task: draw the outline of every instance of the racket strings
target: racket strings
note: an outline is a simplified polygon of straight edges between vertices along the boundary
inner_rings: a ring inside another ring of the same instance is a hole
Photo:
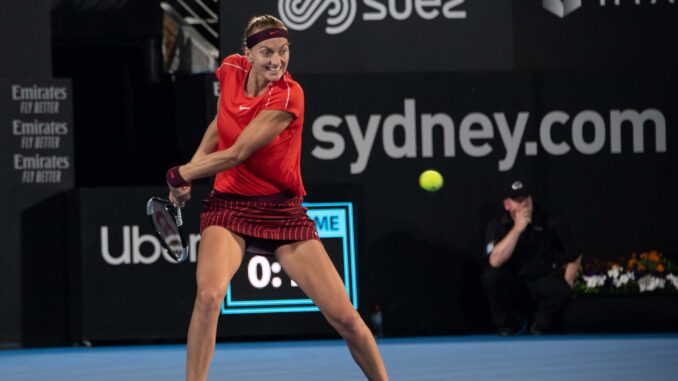
[[[180,209],[177,208],[168,201],[156,198],[151,198],[147,204],[147,213],[151,219],[156,234],[166,251],[179,262],[183,261],[187,258],[188,254],[187,246],[181,229],[183,222]]]

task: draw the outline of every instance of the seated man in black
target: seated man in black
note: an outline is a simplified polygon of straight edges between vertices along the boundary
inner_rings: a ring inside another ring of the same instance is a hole
[[[533,317],[530,332],[537,335],[549,332],[556,332],[562,328],[563,312],[571,300],[572,294],[571,288],[576,277],[581,259],[581,251],[569,234],[560,224],[557,219],[534,207],[532,198],[528,190],[522,182],[514,181],[508,188],[503,201],[505,213],[489,222],[486,232],[486,259],[488,264],[481,275],[485,293],[489,300],[493,323],[497,329],[497,333],[504,336],[523,333],[527,326],[527,318]]]

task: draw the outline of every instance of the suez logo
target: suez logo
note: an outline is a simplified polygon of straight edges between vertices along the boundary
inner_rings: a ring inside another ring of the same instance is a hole
[[[341,116],[328,114],[317,117],[312,123],[311,132],[316,142],[310,154],[319,160],[336,160],[346,153],[347,138],[338,130],[346,130],[358,156],[350,163],[350,174],[360,174],[366,169],[379,132],[384,153],[392,159],[434,158],[434,133],[442,138],[442,157],[451,158],[457,156],[456,145],[457,141],[465,155],[478,158],[490,155],[495,149],[493,145],[497,131],[505,153],[498,163],[498,171],[508,171],[513,167],[522,145],[525,156],[537,156],[541,148],[547,154],[557,156],[567,154],[573,150],[584,155],[591,155],[601,152],[607,145],[611,154],[622,154],[622,127],[632,129],[633,153],[644,153],[646,148],[645,129],[652,129],[654,133],[654,144],[647,143],[655,152],[662,153],[667,151],[667,131],[666,120],[660,109],[650,108],[640,111],[632,109],[615,109],[603,113],[593,110],[583,110],[573,114],[557,110],[546,112],[538,122],[538,141],[522,141],[531,115],[529,111],[523,111],[508,115],[504,112],[494,112],[490,115],[479,112],[473,112],[461,117],[458,127],[452,117],[444,112],[416,114],[416,99],[404,99],[404,112],[389,115],[371,114],[365,121],[352,114]]]
[[[582,6],[582,0],[542,0],[542,5],[544,9],[561,18],[563,18],[576,10]],[[623,1],[625,6],[627,4],[638,6],[649,5],[656,5],[660,3],[676,4],[676,0],[598,0],[598,2],[601,7],[610,6],[621,6]],[[589,3],[594,3],[593,1]]]
[[[278,0],[278,8],[280,17],[290,29],[299,31],[306,30],[325,14],[327,14],[325,33],[330,34],[338,34],[347,30],[353,23],[358,12],[357,0]],[[361,0],[364,9],[361,15],[362,21],[381,21],[389,17],[400,21],[410,19],[414,14],[425,20],[432,20],[441,16],[448,19],[463,19],[467,17],[466,11],[460,8],[466,0]]]
[[[582,0],[542,0],[542,4],[543,8],[561,18],[572,12],[580,7]]]

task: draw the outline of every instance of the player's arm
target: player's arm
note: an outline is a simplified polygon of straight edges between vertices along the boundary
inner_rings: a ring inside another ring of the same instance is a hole
[[[264,110],[253,119],[248,126],[244,128],[236,140],[234,144],[226,149],[210,153],[178,168],[180,175],[188,182],[201,178],[212,176],[219,172],[224,171],[241,163],[261,148],[270,142],[284,130],[293,120],[293,115],[285,111],[271,110]]]

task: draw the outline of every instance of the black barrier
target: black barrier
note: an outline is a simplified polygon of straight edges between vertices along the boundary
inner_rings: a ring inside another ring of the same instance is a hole
[[[180,340],[185,338],[195,295],[195,262],[200,238],[198,230],[200,202],[208,193],[208,187],[194,186],[192,201],[182,210],[189,243],[189,259],[184,263],[177,263],[162,250],[145,213],[145,203],[150,196],[165,195],[166,188],[156,187],[79,189],[53,197],[32,207],[24,214],[23,239],[26,254],[24,258],[24,342],[26,346],[60,345],[78,341],[111,342],[147,340]],[[314,305],[285,274],[274,259],[254,255],[248,252],[230,287],[224,303],[218,333],[218,339],[265,337],[323,337],[335,334]],[[355,307],[365,306],[358,271],[361,266],[358,223],[362,194],[359,186],[343,184],[331,187],[310,186],[312,194],[305,203],[310,217],[315,220],[322,241],[345,284],[347,293]],[[53,226],[45,230],[38,241],[31,233],[43,221]],[[47,323],[43,322],[46,310],[53,316]]]
[[[180,338],[185,336],[192,308],[195,289],[194,277],[200,202],[189,203],[183,211],[185,228],[189,238],[189,259],[184,263],[178,264],[163,251],[157,239],[152,232],[145,209],[146,202],[150,196],[166,197],[167,189],[160,187],[144,188],[104,188],[78,189],[68,196],[70,213],[69,226],[70,235],[69,258],[70,331],[72,340],[109,341]],[[196,201],[205,196],[206,189],[195,189]]]
[[[68,237],[67,220],[68,212],[65,192],[60,192],[25,209],[21,216],[21,244],[22,250],[21,261],[22,339],[22,347],[51,346],[61,346],[70,342],[69,324],[68,277]]]
[[[369,0],[319,1],[268,0],[252,2],[228,1],[220,4],[221,52],[223,56],[241,51],[243,30],[250,16],[260,14],[272,14],[282,19],[289,27],[292,46],[292,59],[290,70],[294,73],[392,72],[466,70],[503,70],[513,68],[511,2],[501,0],[470,1],[460,0]]]

